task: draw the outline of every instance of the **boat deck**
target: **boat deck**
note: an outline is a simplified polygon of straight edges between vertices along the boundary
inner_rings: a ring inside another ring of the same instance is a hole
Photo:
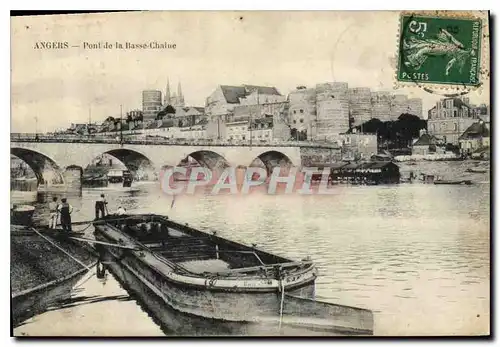
[[[181,266],[191,272],[199,274],[210,272],[214,273],[226,271],[230,269],[230,265],[226,262],[222,260],[218,259],[209,259],[205,260],[195,260],[178,263]]]
[[[196,275],[210,273],[226,276],[241,276],[244,272],[247,276],[261,278],[263,274],[272,276],[273,266],[281,265],[294,272],[300,272],[305,271],[313,265],[309,262],[293,262],[287,259],[274,255],[209,234],[178,224],[167,219],[157,220],[147,218],[142,220],[129,220],[125,223],[121,222],[116,223],[100,224],[99,228],[104,228],[106,234],[111,237],[110,242],[114,242],[126,236],[126,243],[121,245],[132,247],[144,247],[152,252],[145,252],[145,259],[152,265],[160,271],[169,271],[173,268],[187,275]]]

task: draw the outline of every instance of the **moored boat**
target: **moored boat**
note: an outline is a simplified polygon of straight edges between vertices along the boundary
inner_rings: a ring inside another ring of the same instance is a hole
[[[35,207],[30,205],[16,205],[18,206],[14,206],[11,210],[11,224],[28,226],[32,224],[32,218],[34,214],[35,210]]]
[[[359,308],[314,301],[316,269],[311,260],[294,261],[220,237],[215,233],[207,233],[173,221],[158,215],[135,215],[105,220],[95,222],[95,237],[103,244],[96,244],[104,262],[119,276],[123,269],[132,274],[144,284],[170,308],[188,314],[207,319],[230,322],[308,326],[332,332],[352,334],[373,334],[373,316],[371,311]]]
[[[473,168],[469,168],[465,171],[472,173],[487,173],[488,171],[488,170],[484,168],[472,167]]]
[[[450,185],[471,185],[473,181],[469,180],[436,180],[435,182],[434,180],[434,184],[439,185],[437,184]]]

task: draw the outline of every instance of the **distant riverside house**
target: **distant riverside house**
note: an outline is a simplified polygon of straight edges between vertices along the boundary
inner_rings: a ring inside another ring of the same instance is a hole
[[[234,86],[224,85],[219,85],[206,100],[206,106],[205,108],[207,115],[214,117],[215,116],[225,116],[233,112],[235,106],[242,105],[251,105],[282,102],[286,100],[286,96],[281,95],[278,90],[274,87],[247,85]]]
[[[462,154],[467,155],[471,155],[475,152],[490,147],[490,131],[485,122],[480,121],[473,124],[465,130],[459,139],[460,150]]]
[[[347,160],[364,159],[368,159],[377,154],[378,148],[377,134],[349,133],[344,134],[340,134],[332,138],[333,142],[337,142],[342,148],[342,152],[343,158]]]
[[[477,122],[480,112],[474,107],[469,104],[469,99],[464,97],[460,98],[456,97],[457,98],[445,98],[437,102],[435,106],[428,111],[428,124],[427,128],[430,134],[435,136],[441,140],[446,144],[459,145],[459,138],[466,129],[475,122]]]
[[[267,142],[272,141],[273,135],[273,119],[272,114],[270,117],[266,117],[252,120],[252,121],[249,127],[250,132],[248,136],[251,136],[252,140],[258,141],[262,141]]]
[[[97,133],[101,131],[102,125],[100,125],[93,123],[87,124],[89,123],[84,123],[80,124],[72,123],[70,127],[62,132],[63,134],[84,135],[88,135]]]
[[[412,155],[425,155],[435,153],[439,151],[438,149],[439,141],[436,137],[427,133],[423,133],[418,140],[413,143],[412,148]]]

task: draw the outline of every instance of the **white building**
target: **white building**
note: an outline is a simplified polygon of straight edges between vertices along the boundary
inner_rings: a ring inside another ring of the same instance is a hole
[[[249,140],[249,120],[241,120],[243,121],[238,121],[225,123],[225,139],[230,140],[242,141]]]

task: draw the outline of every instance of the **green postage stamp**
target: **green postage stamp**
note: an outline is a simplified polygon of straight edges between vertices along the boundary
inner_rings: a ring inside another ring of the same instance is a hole
[[[401,15],[400,22],[399,48],[397,72],[397,80],[401,82],[414,82],[418,84],[440,84],[464,86],[476,86],[480,85],[482,26],[481,18],[470,18],[406,13]]]

